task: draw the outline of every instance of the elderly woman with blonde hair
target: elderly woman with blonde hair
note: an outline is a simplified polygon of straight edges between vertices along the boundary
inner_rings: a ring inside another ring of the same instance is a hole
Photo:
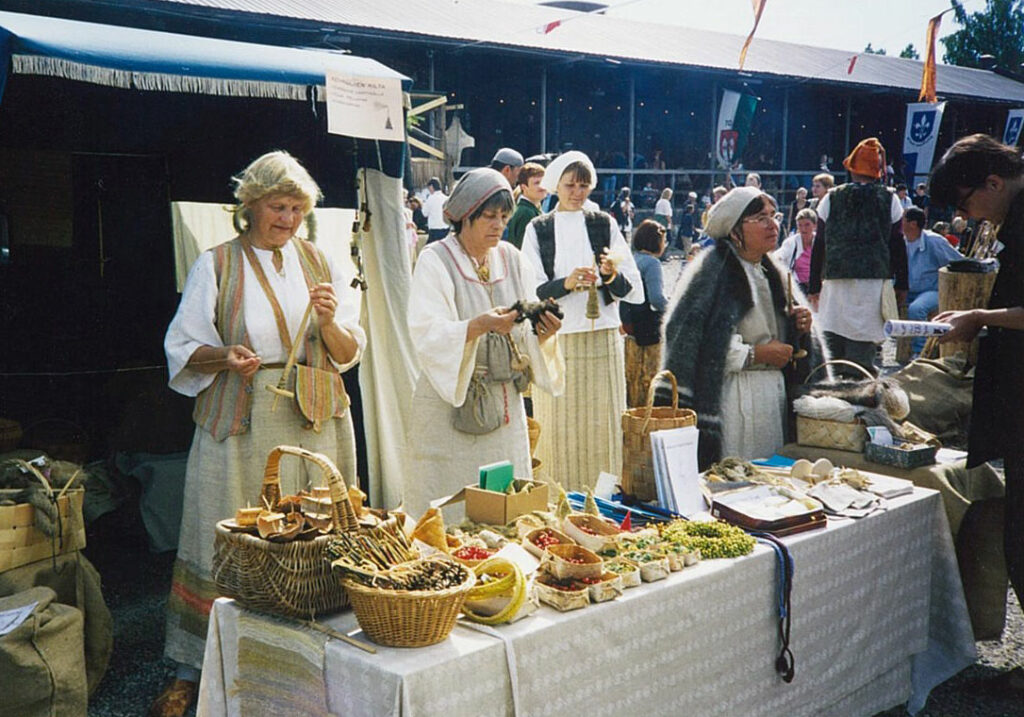
[[[235,180],[237,236],[203,253],[191,268],[178,309],[168,329],[165,344],[172,390],[195,398],[195,431],[186,469],[186,499],[168,609],[165,654],[180,665],[175,679],[153,705],[149,714],[170,717],[184,713],[194,700],[204,649],[210,605],[218,595],[211,573],[215,525],[258,497],[267,455],[278,444],[289,444],[324,454],[336,462],[347,482],[356,482],[354,433],[340,373],[356,363],[366,342],[347,277],[315,244],[295,236],[322,193],[303,166],[286,152],[276,151],[257,158]],[[273,408],[278,395],[268,390],[281,385],[294,392],[296,377],[317,370],[317,405],[325,409],[311,417],[292,400]],[[298,368],[285,377],[283,370],[295,340]]]

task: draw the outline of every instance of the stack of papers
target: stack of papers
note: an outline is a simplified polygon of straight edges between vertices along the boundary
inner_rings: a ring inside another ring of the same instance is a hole
[[[688,516],[707,510],[707,506],[700,488],[697,458],[697,448],[699,432],[695,426],[685,427],[651,432],[652,453],[656,487],[660,506],[673,512]]]
[[[903,495],[912,493],[915,485],[909,480],[880,474],[873,473],[865,476],[870,482],[865,490],[878,496],[884,498],[892,498]]]

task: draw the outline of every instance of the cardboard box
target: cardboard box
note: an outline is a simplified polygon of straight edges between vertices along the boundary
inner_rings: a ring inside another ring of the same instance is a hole
[[[549,496],[548,483],[533,481],[534,489],[524,493],[518,492],[530,481],[518,478],[514,481],[517,492],[513,495],[484,490],[474,485],[467,486],[464,491],[467,517],[474,522],[492,525],[506,525],[520,516],[536,510],[547,510]]]

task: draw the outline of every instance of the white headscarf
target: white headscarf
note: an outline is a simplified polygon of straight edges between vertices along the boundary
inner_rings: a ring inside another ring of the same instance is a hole
[[[573,150],[562,154],[551,161],[546,168],[541,184],[549,193],[556,193],[559,180],[569,165],[579,161],[589,169],[591,177],[590,188],[592,189],[596,186],[597,174],[592,162],[586,154],[580,151]]]

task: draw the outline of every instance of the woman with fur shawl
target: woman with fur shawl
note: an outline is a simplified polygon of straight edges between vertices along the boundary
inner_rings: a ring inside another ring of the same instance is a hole
[[[785,270],[770,257],[779,233],[774,200],[755,187],[735,188],[711,208],[706,232],[717,241],[713,247],[700,253],[686,269],[669,311],[664,330],[664,367],[677,377],[679,404],[696,410],[700,432],[698,462],[701,471],[727,455],[747,459],[770,456],[783,446],[790,429],[787,387],[801,382],[809,370],[823,361],[824,349],[812,326],[812,316],[804,297],[794,288],[794,315],[787,316],[787,279]],[[801,336],[810,355],[793,363],[793,342]],[[659,405],[671,403],[670,387],[663,381],[656,390]]]

